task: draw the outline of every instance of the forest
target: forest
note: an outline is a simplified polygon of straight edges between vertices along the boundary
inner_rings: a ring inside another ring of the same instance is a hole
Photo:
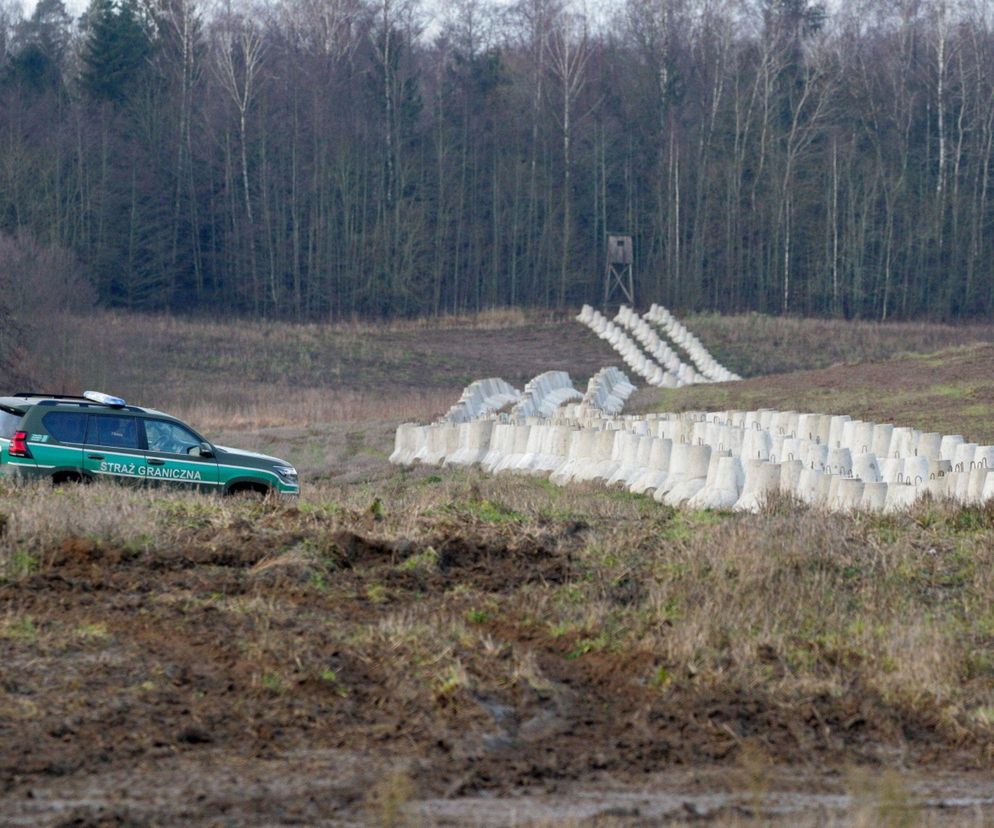
[[[275,0],[264,5],[196,0],[94,0],[77,19],[60,0],[41,0],[28,15],[13,0],[0,0],[0,240],[9,281],[22,279],[12,262],[37,250],[106,306],[303,320],[458,313],[508,305],[559,309],[602,300],[607,232],[634,235],[638,299],[684,310],[814,315],[872,319],[989,317],[994,309],[994,6],[969,0],[862,0],[825,6],[803,0],[615,0],[592,9],[572,0],[454,0],[430,8],[416,0]],[[61,291],[59,274],[12,291]]]

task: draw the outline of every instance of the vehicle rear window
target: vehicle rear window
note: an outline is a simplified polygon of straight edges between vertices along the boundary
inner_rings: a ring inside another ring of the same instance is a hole
[[[86,435],[86,444],[91,445],[120,448],[139,449],[138,424],[137,419],[132,417],[120,417],[104,415],[90,415]]]
[[[10,439],[17,430],[23,418],[23,415],[14,414],[0,409],[0,438]]]
[[[83,443],[86,430],[86,414],[69,412],[50,412],[44,416],[42,421],[48,433],[60,443]]]

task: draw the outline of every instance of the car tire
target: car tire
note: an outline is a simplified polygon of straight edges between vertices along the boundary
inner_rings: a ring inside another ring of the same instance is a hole
[[[270,489],[261,484],[243,483],[245,484],[237,484],[229,489],[226,493],[229,497],[241,500],[254,501],[260,501],[265,499],[270,493]]]

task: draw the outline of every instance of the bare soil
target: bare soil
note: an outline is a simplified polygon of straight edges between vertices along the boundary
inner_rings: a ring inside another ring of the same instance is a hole
[[[220,522],[198,503],[181,502],[163,539],[141,545],[71,535],[42,551],[35,572],[0,583],[0,604],[8,620],[0,639],[0,820],[6,824],[113,825],[382,823],[573,824],[582,818],[643,825],[650,814],[661,820],[774,815],[791,792],[804,794],[789,814],[825,807],[820,794],[851,791],[843,776],[852,765],[956,772],[957,785],[988,769],[992,747],[988,728],[951,723],[938,707],[886,698],[855,674],[843,693],[776,691],[783,660],[771,647],[767,657],[771,684],[698,682],[692,671],[676,676],[664,692],[650,678],[659,665],[653,646],[594,649],[583,626],[555,631],[528,601],[584,580],[581,554],[613,531],[605,519],[542,518],[523,526],[511,511],[477,519],[467,512],[426,511],[410,536],[382,531],[375,509],[334,514],[278,503],[240,507]],[[471,626],[473,645],[456,645],[472,682],[435,665],[451,658],[451,643],[418,640],[418,618],[449,618]],[[608,585],[609,600],[624,609],[644,603],[645,582],[634,574]],[[480,796],[504,801],[485,821],[472,805]],[[431,478],[428,470],[414,473],[410,486]],[[527,801],[506,799],[538,795],[530,818]]]

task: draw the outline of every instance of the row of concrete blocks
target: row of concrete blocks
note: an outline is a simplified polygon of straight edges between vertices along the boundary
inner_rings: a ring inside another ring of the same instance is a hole
[[[552,409],[552,414],[571,422],[601,422],[604,417],[618,415],[635,388],[620,369],[611,366],[600,369],[589,381],[585,395],[580,397],[566,372],[547,372],[526,383],[526,391],[534,409],[543,410]],[[497,415],[491,411],[474,420],[454,420],[446,416],[430,427],[409,423],[401,425],[397,430],[395,449],[390,458],[390,462],[407,465],[416,462],[438,464],[450,453],[455,432],[434,427],[442,425],[472,426],[458,431],[462,438],[456,463],[462,463],[465,457],[476,456],[482,435],[489,439],[490,425],[495,416],[500,416],[503,422],[521,422],[524,416],[531,422],[542,422],[542,417],[552,415],[523,415],[524,408],[517,404],[508,415]],[[477,380],[464,390],[463,397],[472,396],[470,389],[483,387],[491,389],[509,387],[502,379]],[[575,400],[579,397],[579,401],[561,403],[554,407],[549,404],[555,399]]]
[[[488,471],[547,475],[557,484],[592,481],[624,486],[633,492],[648,494],[667,505],[756,511],[770,496],[784,492],[821,509],[881,511],[906,508],[925,492],[970,504],[994,499],[994,448],[940,437],[937,456],[915,455],[878,460],[870,451],[855,454],[846,446],[829,447],[816,435],[772,434],[758,423],[776,412],[730,412],[663,415],[658,417],[602,419],[588,412],[585,426],[566,418],[519,421],[486,419],[463,424],[403,425],[398,428],[392,463],[419,462],[437,465],[480,465]],[[919,444],[936,445],[927,433]],[[810,419],[825,415],[798,415]]]
[[[693,367],[683,362],[678,354],[667,342],[662,339],[653,327],[630,308],[626,306],[621,306],[614,320],[615,323],[631,331],[633,337],[638,340],[647,352],[675,378],[677,386],[703,383],[709,381],[706,377],[695,371]]]
[[[698,370],[711,381],[718,382],[734,381],[741,380],[740,376],[730,371],[718,362],[694,334],[690,331],[665,307],[653,303],[642,318],[661,327],[670,338],[674,342],[685,350]]]
[[[589,305],[584,305],[577,319],[588,326],[601,338],[606,340],[616,350],[627,365],[650,386],[663,387],[678,387],[688,383],[680,377],[666,370],[643,352],[639,345],[628,336],[626,332]]]
[[[791,439],[815,444],[820,452],[847,450],[851,456],[874,455],[884,465],[890,460],[925,459],[950,461],[954,465],[968,468],[971,463],[986,461],[994,465],[994,448],[967,442],[961,435],[947,435],[884,423],[877,423],[855,419],[848,416],[762,409],[748,412],[733,411],[708,414],[695,418],[688,414],[692,421],[687,427],[694,432],[687,437],[693,441],[700,439],[702,429],[710,432],[725,427],[739,428],[756,433],[750,437],[753,441],[767,442],[772,453],[780,455],[794,450]]]
[[[584,395],[575,388],[568,373],[561,371],[548,371],[534,378],[527,383],[522,397],[511,410],[511,415],[519,417],[528,417],[532,416],[551,417],[563,404],[581,401]]]
[[[590,380],[586,392],[579,406],[567,405],[563,407],[562,415],[580,420],[586,417],[589,411],[595,418],[602,414],[615,415],[620,414],[627,400],[636,389],[621,370],[613,366],[600,369]]]
[[[473,382],[465,388],[458,402],[452,406],[442,420],[457,423],[467,422],[518,402],[522,399],[522,392],[518,390],[501,378],[487,378]]]

